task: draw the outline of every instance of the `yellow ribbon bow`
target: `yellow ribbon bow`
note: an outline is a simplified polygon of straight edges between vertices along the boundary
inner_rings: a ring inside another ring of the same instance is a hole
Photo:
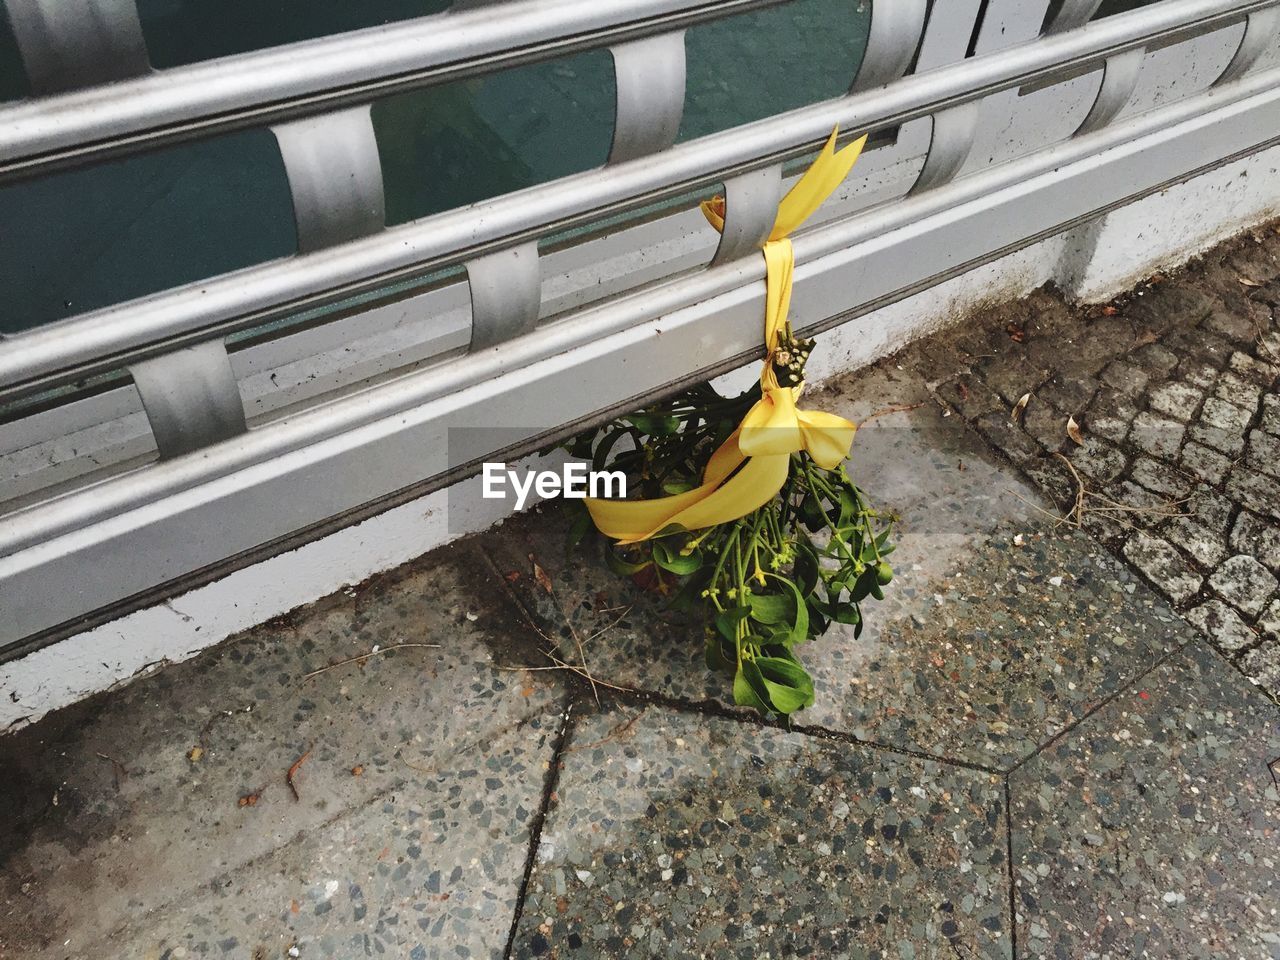
[[[779,384],[773,364],[781,336],[791,334],[788,319],[794,260],[789,234],[801,225],[842,182],[855,163],[865,143],[865,135],[838,152],[834,149],[839,128],[833,131],[817,158],[782,200],[768,240],[763,247],[766,266],[765,358],[760,379],[762,397],[748,412],[737,429],[711,456],[699,487],[680,494],[647,500],[624,501],[587,498],[586,505],[599,531],[623,544],[645,541],[664,531],[692,531],[739,519],[764,505],[782,488],[789,474],[791,454],[804,450],[824,469],[834,469],[848,456],[857,426],[844,418],[820,411],[802,410],[796,405],[805,384],[785,387]],[[701,205],[704,214],[715,229],[724,231],[724,199],[718,197]]]

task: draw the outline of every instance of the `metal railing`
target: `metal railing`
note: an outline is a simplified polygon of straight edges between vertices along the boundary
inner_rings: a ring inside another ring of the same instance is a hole
[[[1168,0],[1151,8],[1103,20],[1029,44],[910,77],[888,86],[831,101],[672,147],[631,162],[612,165],[371,234],[351,242],[180,287],[165,293],[102,309],[12,337],[0,352],[0,399],[66,382],[200,340],[252,326],[277,316],[524,243],[554,231],[780,162],[816,147],[836,123],[849,133],[880,129],[927,115],[961,121],[942,128],[930,151],[943,162],[925,166],[929,186],[944,184],[966,152],[976,128],[976,116],[952,112],[987,96],[1091,64],[1111,66],[1153,41],[1208,31],[1254,16],[1273,21],[1279,0]],[[1106,80],[1082,132],[1099,128],[1124,105],[1113,83]],[[1121,92],[1132,91],[1132,71],[1127,70]]]
[[[525,446],[579,428],[606,413],[741,360],[758,349],[759,239],[772,223],[784,161],[812,149],[836,123],[849,135],[931,120],[929,149],[905,201],[797,236],[797,302],[803,315],[807,264],[819,278],[827,261],[877,255],[875,245],[935,222],[943,239],[958,216],[981,224],[977,240],[952,253],[930,244],[927,264],[887,270],[859,291],[845,285],[804,329],[818,329],[1242,152],[1260,149],[1280,135],[1280,76],[1248,72],[1276,40],[1280,0],[1175,0],[1090,23],[1096,0],[1062,3],[1043,37],[906,76],[926,28],[925,0],[884,0],[873,8],[869,46],[850,95],[673,146],[684,93],[682,25],[763,3],[626,2],[608,5],[524,0],[432,18],[442,31],[423,49],[411,49],[427,24],[414,22],[260,52],[0,107],[0,170],[23,175],[246,123],[270,120],[284,156],[304,253],[93,312],[0,340],[0,398],[17,397],[125,364],[134,375],[162,460],[0,518],[0,603],[10,616],[0,641],[55,634],[70,622],[166,584],[263,555],[465,474],[441,449],[449,428],[533,405]],[[567,49],[614,43],[619,112],[608,166],[388,229],[368,212],[382,197],[366,101],[395,85],[424,85],[450,71],[478,72]],[[465,265],[473,304],[470,354],[248,430],[222,337],[265,321],[454,263]],[[541,296],[538,239],[565,228],[717,181],[725,182],[728,222],[719,252],[705,270],[537,323]],[[1101,70],[1099,89],[1072,139],[958,180],[979,126],[978,104],[999,93],[1079,73],[1090,66]],[[1112,122],[1133,96],[1146,48],[1244,22],[1240,40],[1209,92],[1119,125]],[[679,350],[680,334],[669,329],[661,349],[646,339],[645,325],[660,317],[687,316],[705,340],[688,340],[665,379],[653,369],[595,378],[570,402],[546,384],[618,358]],[[280,70],[293,53],[304,67],[290,86],[218,76],[248,62]],[[359,65],[314,59],[319,48],[354,58],[375,35],[403,39]],[[83,572],[78,592],[36,601],[29,590],[47,576],[58,582]],[[104,558],[126,547],[144,558],[127,569],[97,570]],[[1103,154],[1115,175],[1090,192],[1080,186]],[[281,517],[270,509],[291,482],[304,505]],[[209,538],[189,540],[230,508],[228,497],[245,498]],[[372,475],[359,475],[353,455],[380,463]],[[719,324],[714,352],[705,352],[707,323]],[[523,16],[551,8],[557,17],[536,24]],[[1011,202],[1042,204],[1015,217]],[[178,81],[171,96],[159,80],[171,73]],[[211,84],[197,96],[190,87],[203,75]],[[316,155],[317,141],[345,147]],[[399,449],[412,436],[417,456]]]
[[[64,92],[0,108],[0,181],[152,148],[173,141],[312,116],[395,93],[668,32],[737,13],[782,4],[780,0],[514,0],[320,38],[155,72],[142,61],[134,66],[135,76],[115,83]],[[110,56],[119,47],[105,34],[67,38],[80,44],[76,57]],[[59,0],[10,0],[7,8],[17,27],[28,17],[35,18]],[[94,0],[100,6],[121,6],[109,0]]]

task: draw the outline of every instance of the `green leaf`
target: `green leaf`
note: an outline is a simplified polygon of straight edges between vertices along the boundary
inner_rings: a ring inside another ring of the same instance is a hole
[[[812,695],[814,690],[812,678],[794,656],[769,656],[755,658],[753,662],[765,678]]]
[[[787,592],[781,595],[769,595],[753,596],[749,598],[753,620],[766,624],[785,624],[788,629],[788,643],[800,643],[808,639],[809,623],[808,608],[795,584],[787,578],[769,573],[768,578],[781,584]]]
[[[734,677],[733,688],[734,702],[739,705],[750,706],[763,713],[771,712],[770,707],[761,693],[764,689],[764,680],[759,671],[751,661],[744,661],[739,668]]]
[[[752,662],[761,675],[764,686],[777,713],[788,714],[811,705],[814,701],[814,692],[812,680],[802,666],[793,658],[771,657],[759,657]]]
[[[859,514],[860,508],[854,496],[846,489],[839,490],[839,513],[838,526],[843,527],[849,524],[850,520]]]
[[[686,556],[662,541],[654,541],[653,546],[653,558],[655,563],[662,568],[678,575],[688,575],[698,570],[702,564],[702,557],[699,551],[695,550],[692,554]]]
[[[582,511],[572,522],[567,533],[566,542],[566,555],[570,554],[583,540],[593,527],[592,521],[589,513]]]
[[[767,594],[765,595],[751,595],[748,599],[752,618],[761,623],[770,625],[782,623],[794,623],[796,613],[795,602],[790,595]]]
[[[643,433],[654,437],[671,435],[679,431],[681,421],[678,417],[649,414],[631,414],[626,419]]]
[[[596,471],[602,470],[606,465],[609,453],[620,438],[627,435],[627,431],[620,429],[614,429],[603,435],[591,455],[592,469]]]
[[[749,608],[743,607],[736,607],[719,613],[714,619],[716,628],[724,638],[736,643],[737,635],[736,629],[739,622],[749,616],[750,612]]]
[[[725,651],[723,638],[714,632],[708,632],[705,645],[704,658],[707,668],[713,671],[724,671],[733,672],[736,666],[736,657]]]
[[[794,566],[794,573],[801,593],[807,596],[812,595],[820,576],[820,571],[815,552],[807,538],[801,538]]]
[[[792,593],[796,609],[796,614],[791,633],[793,643],[801,643],[809,638],[809,622],[808,609],[795,584],[784,578],[778,578]]]
[[[832,612],[830,617],[837,622],[848,624],[860,624],[861,620],[860,609],[856,603],[844,602],[839,602],[831,605]]]
[[[862,601],[877,588],[875,568],[871,567],[864,571],[858,578],[856,582],[850,589],[850,600],[855,603]]]
[[[801,520],[810,531],[817,531],[824,528],[828,525],[828,521],[816,496],[809,494],[804,497],[798,512]]]
[[[648,557],[638,561],[628,561],[617,550],[611,548],[606,551],[606,563],[613,572],[621,576],[630,576],[648,567],[652,562]]]

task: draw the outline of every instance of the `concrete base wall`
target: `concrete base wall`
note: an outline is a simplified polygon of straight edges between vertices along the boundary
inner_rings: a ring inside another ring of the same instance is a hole
[[[1057,283],[1067,296],[1086,302],[1101,302],[1129,288],[1158,270],[1184,262],[1221,241],[1257,223],[1280,216],[1280,146],[1242,159],[1119,209],[1065,234],[1063,254],[1054,271]]]
[[[161,605],[142,610],[0,666],[0,732],[15,729],[52,711],[166,664],[181,661],[235,633],[399,565],[463,535],[482,530],[504,519],[505,502],[480,499],[478,479],[389,511],[363,523],[241,571]],[[1025,295],[1052,280],[1070,297],[1091,301],[1106,299],[1159,269],[1175,266],[1237,231],[1280,214],[1280,152],[1277,148],[1246,158],[975,269],[921,293],[850,322],[822,336],[809,371],[815,382],[865,365],[930,332],[962,321],[976,310]],[[727,383],[745,384],[755,376],[754,367],[725,378]]]

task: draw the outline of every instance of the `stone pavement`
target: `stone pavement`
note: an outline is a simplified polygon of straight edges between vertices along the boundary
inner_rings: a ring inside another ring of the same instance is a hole
[[[901,515],[894,582],[858,639],[841,626],[800,652],[817,680],[817,703],[785,727],[731,706],[723,681],[703,669],[701,629],[603,568],[598,542],[567,553],[560,510],[533,512],[0,740],[0,958],[464,958],[468,957],[1163,958],[1280,958],[1280,789],[1267,764],[1280,756],[1280,710],[1241,670],[1268,684],[1275,657],[1263,580],[1234,557],[1274,562],[1266,452],[1265,347],[1213,332],[1244,311],[1272,335],[1270,239],[1149,288],[1109,312],[1074,312],[1043,294],[835,383],[816,404],[865,422],[850,469],[875,501]],[[1086,445],[1066,454],[1089,489],[1081,526],[1057,522],[1078,488],[1056,451],[1072,413]],[[1228,458],[1221,477],[1185,480],[1197,443]],[[545,667],[548,644],[587,662],[596,685]],[[1231,421],[1207,400],[1245,401],[1242,383],[1259,387],[1248,423]],[[1209,376],[1186,359],[1214,336],[1230,346]],[[1155,400],[1165,381],[1197,389],[1203,401]],[[1197,560],[1199,531],[1228,555]],[[1248,269],[1254,287],[1205,278]],[[1010,423],[1010,406],[1029,391],[1025,424]],[[1164,516],[1191,493],[1194,516]],[[1235,456],[1220,450],[1235,429],[1245,438]],[[1167,577],[1147,556],[1164,556],[1179,576]]]
[[[1280,700],[1280,365],[1280,228],[1269,227],[1236,239],[1172,276],[1157,276],[1113,304],[1075,311],[1048,293],[1005,306],[962,328],[916,345],[899,360],[921,372],[938,398],[961,415],[1056,502],[1058,513],[1072,517],[1128,562],[1258,685]],[[1023,396],[1029,397],[1020,417],[1011,421],[1011,411]],[[1067,435],[1069,417],[1082,429],[1076,441]]]

